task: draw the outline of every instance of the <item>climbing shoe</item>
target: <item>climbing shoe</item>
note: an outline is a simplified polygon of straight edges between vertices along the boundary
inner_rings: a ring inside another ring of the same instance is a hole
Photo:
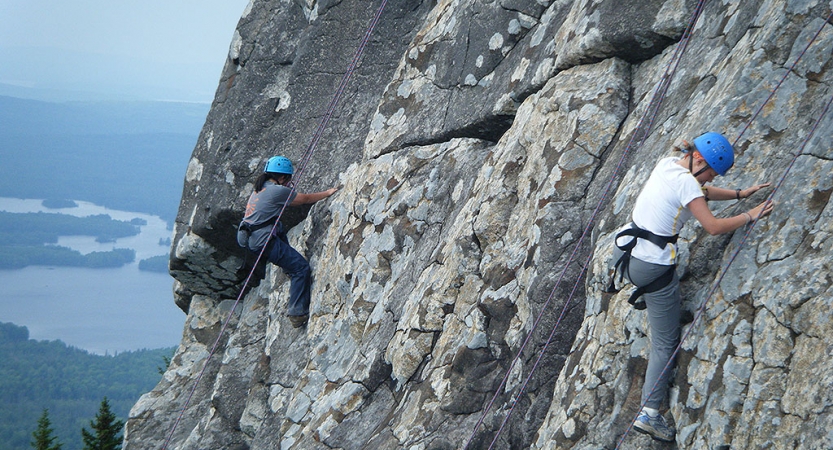
[[[309,316],[308,314],[304,314],[306,315],[294,316],[292,315],[288,316],[290,322],[294,328],[299,328],[304,326],[308,323]]]
[[[646,411],[641,411],[638,416],[634,424],[634,428],[641,433],[647,434],[656,440],[666,442],[674,442],[675,438],[675,430],[668,426],[662,415],[658,415],[655,417],[651,417]]]

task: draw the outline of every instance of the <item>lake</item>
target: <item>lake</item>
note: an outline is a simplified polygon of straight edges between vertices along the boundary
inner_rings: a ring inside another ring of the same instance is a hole
[[[96,243],[94,237],[82,236],[66,236],[59,238],[58,244],[86,253],[111,250],[115,248],[130,248],[136,250],[136,262],[119,268],[109,269],[95,269],[67,267],[30,266],[19,270],[0,270],[0,322],[11,322],[28,328],[31,340],[61,340],[69,345],[99,354],[112,354],[123,351],[176,346],[180,342],[185,315],[174,303],[172,294],[173,278],[168,275],[138,270],[138,261],[154,256],[169,254],[168,246],[159,243],[170,238],[171,232],[162,218],[145,214],[114,210],[85,202],[78,202],[78,208],[47,209],[41,205],[41,200],[0,198],[0,210],[19,213],[39,211],[84,216],[106,214],[117,220],[144,219],[148,224],[140,227],[140,234],[108,243]]]

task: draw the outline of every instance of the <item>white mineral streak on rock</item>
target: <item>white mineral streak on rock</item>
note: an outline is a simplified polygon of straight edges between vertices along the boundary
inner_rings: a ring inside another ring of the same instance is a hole
[[[196,158],[191,158],[191,159],[186,170],[186,175],[185,179],[189,182],[194,182],[199,181],[202,176],[203,170],[203,164]]]
[[[243,45],[243,41],[242,37],[239,33],[236,29],[233,35],[232,40],[229,48],[228,57],[231,60],[239,60],[240,56],[240,52]]]
[[[291,244],[309,258],[314,270],[310,324],[293,330],[284,316],[289,282],[280,269],[270,266],[263,281],[245,297],[175,437],[176,448],[410,448],[456,448],[466,440],[508,369],[507,381],[477,436],[490,441],[550,330],[537,331],[519,364],[508,367],[529,333],[648,104],[675,47],[659,48],[665,38],[680,36],[690,13],[684,1],[640,2],[655,8],[645,20],[623,23],[658,55],[633,63],[601,13],[646,14],[606,0],[537,1],[509,20],[498,2],[443,0],[422,10],[413,30],[391,30],[385,43],[400,49],[388,69],[391,76],[357,93],[371,100],[348,109],[361,123],[338,129],[340,140],[358,130],[357,155],[322,184],[339,179],[342,188],[288,233]],[[510,425],[507,440],[534,449],[597,449],[616,443],[636,412],[651,339],[645,314],[627,305],[628,286],[618,294],[605,294],[614,231],[629,220],[633,203],[657,159],[670,155],[670,147],[705,130],[737,134],[829,13],[821,2],[717,2],[698,26],[651,134],[629,154],[580,255],[569,268],[541,322],[551,328],[590,250],[593,254],[576,300],[585,306],[569,329],[576,337],[557,334]],[[682,346],[666,416],[675,423],[679,448],[833,448],[833,349],[830,314],[833,262],[832,152],[823,130],[794,165],[772,215],[758,223],[698,322],[682,327],[692,335]],[[224,295],[207,295],[193,290],[227,292],[238,259],[217,241],[234,226],[207,221],[204,211],[224,206],[205,199],[228,181],[251,190],[251,180],[225,176],[229,167],[259,170],[263,156],[241,149],[274,143],[270,133],[237,142],[238,133],[298,126],[237,111],[208,116],[206,143],[199,143],[186,172],[187,191],[175,230],[176,295],[191,298],[183,340],[159,386],[136,402],[125,430],[126,449],[162,447],[160,433],[178,413],[233,303]],[[816,44],[738,145],[736,167],[715,183],[735,188],[776,180],[830,93],[833,28],[827,25]],[[256,26],[277,34],[272,9],[301,5],[297,21],[336,24],[328,14],[351,2],[331,2],[326,13],[312,2],[251,2],[238,51],[256,46],[247,70],[269,72],[268,80],[248,89],[246,106],[290,90],[269,71],[278,51],[287,62],[305,47],[251,31]],[[683,280],[684,310],[696,312],[746,231],[712,238],[692,221],[680,233],[678,271]],[[720,218],[746,210],[764,199],[763,193],[743,202],[710,202]],[[477,35],[469,33],[473,13],[503,18]],[[510,119],[497,137],[477,130],[496,126],[495,113]],[[631,433],[624,448],[646,447],[650,438]],[[468,48],[502,50],[483,58],[462,51]],[[477,69],[497,63],[488,76],[476,80]],[[226,145],[238,152],[235,161],[224,161]],[[461,89],[470,73],[477,88]],[[375,72],[385,62],[365,58]]]
[[[504,41],[504,39],[503,35],[499,33],[496,33],[490,38],[489,43],[489,49],[493,51],[500,49],[503,45]]]

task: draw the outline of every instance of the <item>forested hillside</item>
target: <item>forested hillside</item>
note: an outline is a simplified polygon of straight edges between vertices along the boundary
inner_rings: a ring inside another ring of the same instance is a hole
[[[94,252],[84,255],[77,251],[63,246],[49,245],[57,243],[59,235],[71,235],[94,236],[98,242],[109,242],[120,238],[138,234],[141,218],[130,222],[114,220],[106,215],[89,216],[84,218],[60,214],[44,213],[9,213],[0,211],[0,269],[17,269],[31,265],[66,266],[95,268],[118,267],[133,262],[135,258],[135,251],[131,249],[119,248],[104,252]]]
[[[183,174],[209,105],[188,103],[148,102],[51,103],[0,96],[0,197],[35,198],[64,198],[87,201],[110,208],[154,214],[172,222],[181,195]]]
[[[28,328],[8,323],[0,323],[0,415],[0,449],[29,449],[29,443],[43,409],[47,408],[55,433],[65,450],[81,449],[81,428],[88,427],[97,412],[103,397],[107,397],[114,413],[123,420],[127,418],[130,408],[142,394],[153,388],[160,379],[160,370],[165,368],[167,359],[173,354],[173,348],[135,351],[106,356],[96,355],[68,346],[60,341],[30,341]]]

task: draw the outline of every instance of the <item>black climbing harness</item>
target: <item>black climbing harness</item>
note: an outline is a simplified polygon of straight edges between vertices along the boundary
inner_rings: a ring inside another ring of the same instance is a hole
[[[661,236],[644,229],[640,228],[631,222],[630,227],[618,233],[615,238],[614,243],[623,253],[613,266],[613,275],[605,292],[612,293],[620,292],[616,287],[616,275],[618,271],[620,285],[624,276],[628,272],[632,249],[636,246],[637,239],[647,240],[663,249],[669,244],[676,244],[679,235],[667,236]],[[676,268],[676,264],[669,266],[668,270],[648,284],[643,286],[637,286],[627,301],[637,310],[643,310],[647,307],[645,301],[638,299],[644,294],[658,291],[666,287],[672,282]],[[628,236],[633,237],[626,244],[620,245],[619,239]]]
[[[243,219],[238,226],[238,234],[237,238],[239,246],[244,248],[245,252],[242,264],[237,270],[238,275],[243,276],[254,268],[256,268],[254,280],[259,281],[265,274],[265,265],[266,259],[257,258],[263,248],[263,254],[268,255],[275,240],[277,238],[287,241],[283,226],[280,222],[278,215],[258,224],[251,224]],[[270,227],[272,230],[266,243],[263,247],[256,249],[249,248],[248,243],[249,238],[253,232]]]
[[[244,248],[255,254],[259,253],[260,249],[250,249],[248,246],[248,240],[252,233],[261,229],[268,228],[272,229],[267,245],[271,242],[274,237],[284,234],[284,229],[279,216],[269,218],[265,221],[258,224],[252,224],[244,220],[242,220],[238,226],[238,233],[237,240],[239,246]]]

